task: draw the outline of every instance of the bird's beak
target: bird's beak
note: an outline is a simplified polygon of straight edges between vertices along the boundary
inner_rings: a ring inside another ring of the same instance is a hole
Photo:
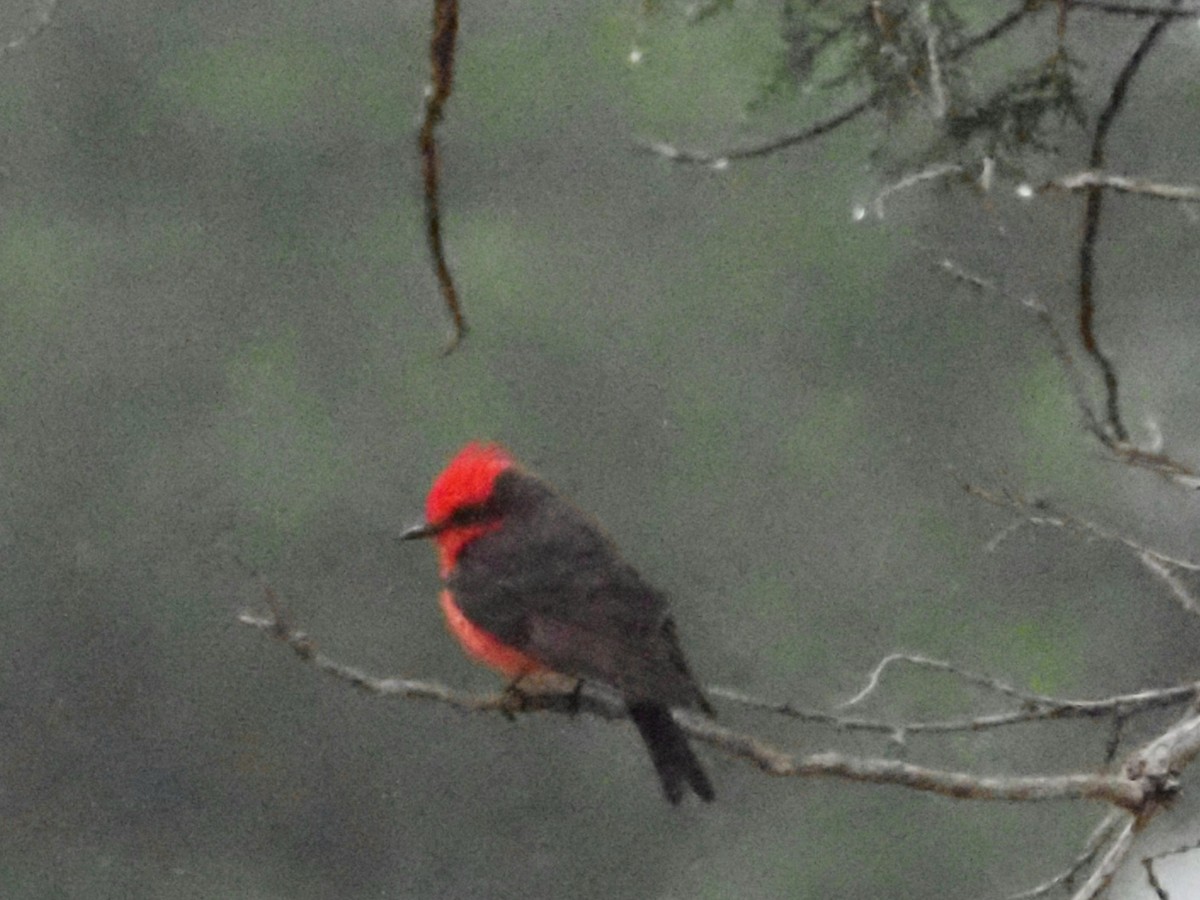
[[[434,536],[439,530],[436,525],[429,523],[422,523],[407,529],[400,534],[399,539],[404,541],[411,540],[422,539]]]

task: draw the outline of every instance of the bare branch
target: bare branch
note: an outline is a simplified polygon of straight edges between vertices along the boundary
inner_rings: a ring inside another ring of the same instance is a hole
[[[918,5],[918,13],[922,27],[925,31],[927,59],[929,70],[929,79],[932,102],[931,114],[934,119],[939,121],[945,118],[947,107],[947,94],[943,82],[937,47],[938,31],[931,18],[930,4],[927,0]]]
[[[1131,849],[1135,830],[1136,820],[1131,816],[1115,839],[1107,852],[1083,886],[1073,895],[1072,900],[1096,900],[1109,885]]]
[[[687,21],[691,24],[698,24],[715,15],[724,7],[731,5],[729,0],[701,0],[703,1],[689,4],[685,11]]]
[[[1114,2],[1103,2],[1103,0],[1072,0],[1070,8],[1134,17],[1190,18],[1200,15],[1200,9],[1195,8],[1185,9],[1179,9],[1175,6],[1149,5],[1136,5]]]
[[[939,164],[905,176],[896,182],[883,188],[872,201],[870,205],[878,219],[884,219],[883,201],[886,197],[924,182],[963,172],[964,166],[957,164]],[[855,210],[855,219],[861,219],[865,217],[866,207],[860,207]]]
[[[1193,708],[1169,729],[1144,745],[1127,759],[1124,768],[1129,778],[1153,781],[1155,793],[1160,794],[1163,802],[1168,801],[1178,789],[1178,776],[1200,753],[1200,714]],[[1146,818],[1159,810],[1154,809],[1141,813]]]
[[[1019,24],[1027,15],[1041,10],[1038,4],[1022,3],[1011,12],[994,23],[978,35],[966,40],[950,54],[950,58],[955,60],[996,39]]]
[[[1114,189],[1119,192],[1139,194],[1170,201],[1200,201],[1200,187],[1192,185],[1173,185],[1097,171],[1086,170],[1081,172],[1050,180],[1033,189],[1023,186],[1018,188],[1019,192],[1029,191],[1039,193],[1054,191],[1080,191],[1095,187]]]
[[[1079,251],[1079,297],[1078,328],[1081,342],[1101,372],[1106,392],[1106,427],[1101,440],[1108,445],[1128,443],[1128,434],[1121,418],[1116,369],[1098,344],[1094,328],[1095,308],[1094,292],[1095,270],[1095,245],[1099,229],[1104,194],[1100,186],[1088,186],[1084,217],[1084,232]],[[1107,138],[1112,125],[1122,108],[1132,79],[1171,21],[1171,16],[1159,15],[1123,66],[1114,83],[1107,103],[1098,117],[1093,137],[1089,161],[1090,170],[1096,171],[1104,169]],[[1169,7],[1175,10],[1180,0],[1174,0]]]
[[[1038,298],[1032,296],[1017,301],[1035,315],[1050,339],[1052,351],[1063,369],[1086,428],[1118,462],[1153,472],[1189,489],[1200,489],[1200,478],[1192,468],[1161,451],[1162,435],[1157,430],[1150,448],[1141,447],[1126,440],[1116,440],[1105,426],[1091,404],[1083,376],[1064,336],[1045,306]],[[943,257],[938,263],[939,269],[976,290],[1014,299],[1011,294],[991,280],[967,270],[953,260]],[[1032,194],[1032,189],[1027,187],[1026,192]]]
[[[1097,773],[1023,776],[988,776],[934,769],[891,759],[853,757],[834,752],[797,756],[750,735],[736,732],[695,714],[677,709],[672,713],[683,730],[690,736],[730,755],[747,761],[769,774],[782,777],[835,777],[853,781],[896,785],[956,798],[999,801],[1099,800],[1130,810],[1142,810],[1149,797],[1156,797],[1159,785],[1148,766],[1144,772],[1128,765],[1122,774],[1110,775]],[[584,711],[617,720],[628,715],[622,698],[610,690],[588,683],[575,692],[523,695],[515,707],[511,694],[476,696],[427,681],[377,677],[338,662],[320,652],[310,637],[290,627],[269,595],[274,611],[269,618],[243,613],[238,620],[289,646],[299,659],[336,678],[376,695],[438,701],[467,711],[495,711],[506,715],[533,710],[573,714]]]
[[[1189,572],[1200,572],[1200,563],[1168,555],[1096,523],[1054,510],[1044,501],[1033,502],[1021,495],[1007,491],[998,492],[965,482],[962,487],[969,493],[993,505],[1017,510],[1026,515],[1025,522],[1032,525],[1062,528],[1082,533],[1101,540],[1120,544],[1131,550],[1142,565],[1165,584],[1172,595],[1187,612],[1200,613],[1200,606],[1177,574],[1178,570]]]
[[[700,728],[687,729],[692,736],[735,755],[748,759],[771,774],[779,776],[834,777],[857,782],[897,785],[954,798],[1014,802],[1084,799],[1101,800],[1128,809],[1136,809],[1143,801],[1143,793],[1135,783],[1119,777],[1097,774],[1078,774],[1035,776],[982,776],[971,773],[938,770],[890,759],[853,757],[833,752],[796,757],[768,748],[769,753],[759,753],[759,741],[730,732],[724,736],[716,725],[705,724]]]
[[[1086,428],[1106,446],[1110,446],[1110,442],[1090,402],[1082,374],[1061,331],[1043,303],[1037,297],[1027,297],[1018,301],[1022,307],[1034,314],[1050,339],[1052,351],[1062,367],[1070,386]],[[1003,297],[1015,300],[1008,292],[991,280],[967,270],[953,260],[943,257],[938,263],[938,268],[958,280],[981,292],[998,294]]]
[[[725,170],[731,161],[761,157],[814,139],[832,131],[855,118],[871,107],[877,96],[873,95],[867,99],[859,102],[798,132],[775,138],[763,143],[717,153],[682,149],[668,142],[638,141],[636,146],[674,162],[709,166],[715,170]]]
[[[1143,858],[1142,863],[1146,871],[1147,880],[1149,885],[1159,900],[1170,900],[1169,894],[1159,881],[1153,869],[1153,861],[1149,858]]]
[[[1194,841],[1175,848],[1143,858],[1141,862],[1146,871],[1148,883],[1160,900],[1169,900],[1169,895],[1166,889],[1157,878],[1154,869],[1154,863],[1166,857],[1192,852],[1200,848],[1200,841]]]
[[[998,288],[994,282],[973,272],[969,271],[953,260],[944,256],[938,263],[938,267],[955,279],[963,282],[979,291],[991,293],[998,292]]]
[[[1024,692],[1010,685],[988,676],[964,670],[948,662],[919,655],[895,653],[883,658],[870,673],[867,685],[856,695],[840,704],[838,708],[844,708],[857,704],[874,692],[885,669],[894,663],[903,662],[920,667],[953,674],[977,686],[1026,702],[1038,702],[1048,699]]]
[[[1029,889],[1009,896],[1006,900],[1025,900],[1045,895],[1057,887],[1069,885],[1076,877],[1095,857],[1100,850],[1111,837],[1121,823],[1124,816],[1121,812],[1112,811],[1100,822],[1089,837],[1082,851],[1069,866],[1049,879]]]
[[[801,708],[787,702],[765,700],[723,687],[708,687],[707,694],[747,707],[814,724],[827,725],[843,731],[861,731],[885,735],[898,742],[903,742],[908,735],[959,732],[976,732],[1038,721],[1076,719],[1127,718],[1133,715],[1192,702],[1200,695],[1200,684],[1189,683],[1163,688],[1156,688],[1091,700],[1044,697],[1031,693],[1018,709],[976,716],[898,723]]]
[[[437,683],[389,677],[383,678],[370,675],[356,668],[339,663],[317,649],[316,645],[304,632],[291,629],[277,617],[260,617],[245,612],[237,618],[241,623],[258,629],[289,646],[298,657],[323,672],[374,695],[438,701],[467,711],[497,711],[505,706],[501,695],[483,697],[454,690]]]
[[[1144,566],[1166,584],[1170,592],[1186,611],[1193,614],[1200,614],[1200,606],[1179,577],[1172,571],[1170,563],[1152,551],[1147,550],[1140,554],[1139,558]]]

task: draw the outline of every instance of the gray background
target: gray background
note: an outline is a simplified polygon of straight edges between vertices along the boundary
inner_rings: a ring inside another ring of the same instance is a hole
[[[438,356],[448,331],[425,253],[414,139],[426,69],[429,3],[61,1],[48,28],[0,61],[0,891],[7,897],[462,897],[999,896],[1049,876],[1074,854],[1103,810],[1093,805],[998,806],[832,782],[780,781],[701,749],[720,796],[712,806],[667,807],[629,725],[553,716],[469,716],[442,706],[371,698],[321,676],[234,619],[242,609],[261,610],[264,580],[327,653],[370,670],[489,691],[496,680],[464,659],[441,624],[430,548],[396,544],[444,460],[469,437],[497,438],[597,516],[645,574],[671,594],[690,659],[702,681],[827,709],[856,692],[879,657],[899,649],[945,657],[1038,691],[1090,697],[1195,677],[1197,626],[1122,548],[1049,530],[1022,529],[988,549],[1012,517],[964,494],[962,479],[1039,495],[1171,553],[1197,556],[1195,495],[1109,461],[1083,430],[1061,367],[1019,297],[1037,293],[1070,331],[1081,201],[1065,194],[1018,202],[1006,180],[991,195],[939,182],[894,196],[883,220],[851,220],[923,138],[872,115],[805,147],[719,172],[677,167],[634,148],[645,137],[715,148],[784,132],[833,110],[818,96],[755,104],[782,52],[774,4],[743,3],[702,27],[688,27],[673,4],[646,13],[635,2],[466,4],[456,86],[442,134],[447,245],[473,331],[458,354]],[[1098,247],[1099,333],[1120,371],[1127,420],[1140,439],[1153,419],[1178,457],[1198,460],[1196,222],[1175,205],[1112,196]],[[1170,181],[1195,181],[1195,26],[1174,29],[1140,75],[1109,145],[1114,169]],[[1096,766],[1108,731],[1101,725],[1062,725],[910,743],[910,759],[984,772],[1063,771]],[[903,719],[995,708],[995,701],[938,676],[897,672],[865,711]],[[1092,115],[1143,26],[1073,17],[1082,45],[1107,48],[1086,72]],[[893,753],[881,742],[797,727],[719,703],[723,721],[802,749]],[[1081,169],[1087,134],[1065,128],[1061,156],[1026,159],[1035,178]],[[1009,295],[981,295],[935,270],[943,255],[1004,285]],[[1148,847],[1191,835],[1187,798],[1146,837]],[[0,14],[0,39],[24,32],[40,7],[14,2]],[[1020,34],[1033,59],[1046,45],[1052,14]],[[1019,61],[993,54],[993,74]]]

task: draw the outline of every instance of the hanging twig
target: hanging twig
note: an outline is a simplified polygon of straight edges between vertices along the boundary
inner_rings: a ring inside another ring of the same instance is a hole
[[[440,165],[436,129],[442,118],[445,104],[451,93],[458,21],[458,0],[434,0],[433,29],[430,42],[431,83],[427,90],[424,119],[419,135],[419,145],[422,161],[424,193],[426,237],[440,291],[452,320],[454,332],[444,352],[451,353],[466,335],[467,325],[446,258],[442,235],[439,199],[439,179]]]

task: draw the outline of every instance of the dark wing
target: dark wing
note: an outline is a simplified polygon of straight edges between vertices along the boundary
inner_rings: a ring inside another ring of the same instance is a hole
[[[535,477],[511,471],[498,478],[493,499],[502,515],[502,527],[471,542],[462,552],[448,583],[467,619],[559,673],[609,683],[630,698],[707,709],[707,704],[684,663],[664,596],[648,585],[620,556],[596,524]]]

